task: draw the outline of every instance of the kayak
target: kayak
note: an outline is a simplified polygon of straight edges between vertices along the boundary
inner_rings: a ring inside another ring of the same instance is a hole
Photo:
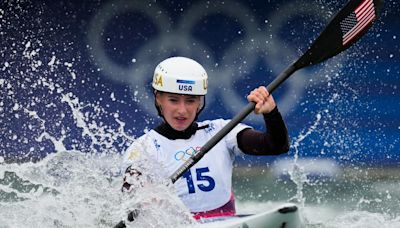
[[[195,226],[197,228],[254,228],[266,228],[264,227],[273,228],[298,228],[302,227],[302,224],[297,205],[291,204],[285,204],[272,209],[267,211],[252,215],[241,217],[237,217],[230,219],[215,222],[205,223]]]
[[[237,216],[223,220],[211,222],[203,223],[193,226],[193,228],[266,228],[264,227],[273,228],[298,228],[302,227],[302,224],[298,208],[295,204],[285,204],[272,209],[267,211],[252,215]],[[113,228],[126,228],[124,221],[122,221]],[[131,212],[128,217],[132,217],[131,222],[137,214]]]

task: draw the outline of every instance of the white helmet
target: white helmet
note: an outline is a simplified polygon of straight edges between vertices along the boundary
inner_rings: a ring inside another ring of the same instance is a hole
[[[153,88],[158,91],[174,93],[178,94],[199,95],[205,95],[207,92],[208,83],[207,74],[204,68],[197,62],[189,58],[183,57],[171,57],[159,63],[155,69],[152,84]]]

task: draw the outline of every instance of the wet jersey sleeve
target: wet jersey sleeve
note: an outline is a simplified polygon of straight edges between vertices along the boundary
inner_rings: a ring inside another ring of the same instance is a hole
[[[276,155],[280,154],[285,153],[289,150],[289,140],[287,128],[281,115],[276,107],[272,112],[263,115],[267,131],[263,132],[252,129],[245,129],[237,134],[237,139],[239,147],[244,153],[252,155]]]

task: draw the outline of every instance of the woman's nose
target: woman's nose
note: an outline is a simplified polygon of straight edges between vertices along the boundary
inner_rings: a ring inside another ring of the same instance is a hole
[[[178,103],[178,109],[179,113],[185,113],[186,111],[186,106],[185,102],[181,101]]]

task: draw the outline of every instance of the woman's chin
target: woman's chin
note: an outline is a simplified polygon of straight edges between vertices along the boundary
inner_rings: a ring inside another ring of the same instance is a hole
[[[190,125],[184,124],[174,124],[172,127],[177,131],[182,131],[186,130],[189,126]]]
[[[188,128],[186,127],[175,127],[173,128],[177,131],[183,131]]]

